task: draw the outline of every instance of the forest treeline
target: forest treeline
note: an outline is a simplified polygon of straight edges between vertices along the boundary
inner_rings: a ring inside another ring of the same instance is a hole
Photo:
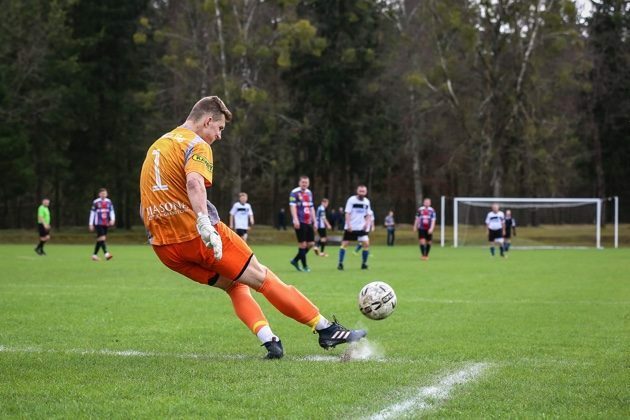
[[[42,196],[50,197],[54,225],[86,225],[88,208],[99,187],[106,186],[117,208],[119,223],[128,227],[138,223],[138,172],[149,144],[183,121],[193,103],[202,96],[219,95],[234,113],[234,119],[214,148],[215,184],[209,194],[224,216],[240,190],[248,192],[260,223],[270,223],[302,173],[310,176],[316,200],[327,195],[335,206],[342,205],[358,183],[366,183],[378,215],[394,207],[402,219],[409,218],[422,196],[457,196],[605,197],[618,194],[623,202],[630,199],[630,4],[620,0],[595,0],[587,17],[569,0],[137,0],[0,0],[3,15],[0,37],[0,227],[26,227],[35,224],[35,208]]]

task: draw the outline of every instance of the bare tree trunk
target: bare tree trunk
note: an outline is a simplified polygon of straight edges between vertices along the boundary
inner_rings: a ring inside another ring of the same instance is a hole
[[[235,132],[230,138],[229,145],[229,170],[231,181],[231,185],[229,190],[231,195],[230,200],[234,200],[242,189],[241,158],[241,140],[239,134]],[[220,51],[221,74],[223,85],[223,94],[225,102],[229,102],[229,93],[227,87],[227,64],[225,50],[225,43],[223,33],[222,16],[219,1],[215,0],[215,13],[217,29],[217,35],[219,43]]]
[[[420,205],[422,202],[423,196],[421,174],[421,165],[422,165],[419,154],[418,135],[417,137],[416,106],[415,93],[411,90],[410,97],[410,120],[409,124],[410,131],[409,140],[410,152],[412,156],[412,169],[414,188],[415,205]]]

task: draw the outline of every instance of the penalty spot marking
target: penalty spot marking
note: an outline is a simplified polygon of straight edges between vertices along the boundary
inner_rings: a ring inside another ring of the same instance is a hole
[[[405,400],[395,403],[368,417],[371,420],[381,420],[394,418],[410,414],[416,415],[435,408],[449,399],[451,394],[455,387],[467,384],[475,380],[488,368],[488,364],[484,363],[474,363],[466,366],[462,369],[458,371],[439,378],[435,384],[419,388],[413,396]]]

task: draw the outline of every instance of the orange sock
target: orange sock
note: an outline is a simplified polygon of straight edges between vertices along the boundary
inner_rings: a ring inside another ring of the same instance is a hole
[[[284,315],[293,319],[303,324],[309,325],[315,320],[319,319],[319,310],[313,303],[294,287],[283,283],[271,270],[267,269],[267,273],[264,281],[258,292],[262,293],[267,300]]]
[[[260,329],[268,324],[268,323],[259,305],[253,298],[249,287],[236,281],[234,284],[227,292],[232,301],[233,306],[236,314],[243,323],[256,335]]]

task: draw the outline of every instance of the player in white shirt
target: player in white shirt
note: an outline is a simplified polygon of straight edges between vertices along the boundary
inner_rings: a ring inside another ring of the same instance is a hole
[[[492,203],[491,210],[487,215],[485,221],[488,231],[488,239],[490,243],[490,251],[492,256],[495,257],[495,242],[499,247],[501,257],[505,257],[503,245],[505,233],[505,217],[503,212],[499,210],[499,205],[496,203]]]
[[[370,200],[366,197],[367,193],[367,188],[364,184],[357,187],[357,194],[350,197],[347,201],[345,209],[345,217],[344,234],[339,252],[339,257],[338,270],[344,270],[343,263],[348,242],[356,240],[360,242],[363,248],[361,269],[368,269],[367,262],[369,254],[369,242],[368,233],[371,229],[372,223]]]
[[[230,228],[236,232],[243,240],[247,241],[249,228],[254,225],[254,214],[251,206],[247,201],[249,196],[242,191],[239,195],[239,201],[234,203],[230,211],[230,221],[229,219]]]

